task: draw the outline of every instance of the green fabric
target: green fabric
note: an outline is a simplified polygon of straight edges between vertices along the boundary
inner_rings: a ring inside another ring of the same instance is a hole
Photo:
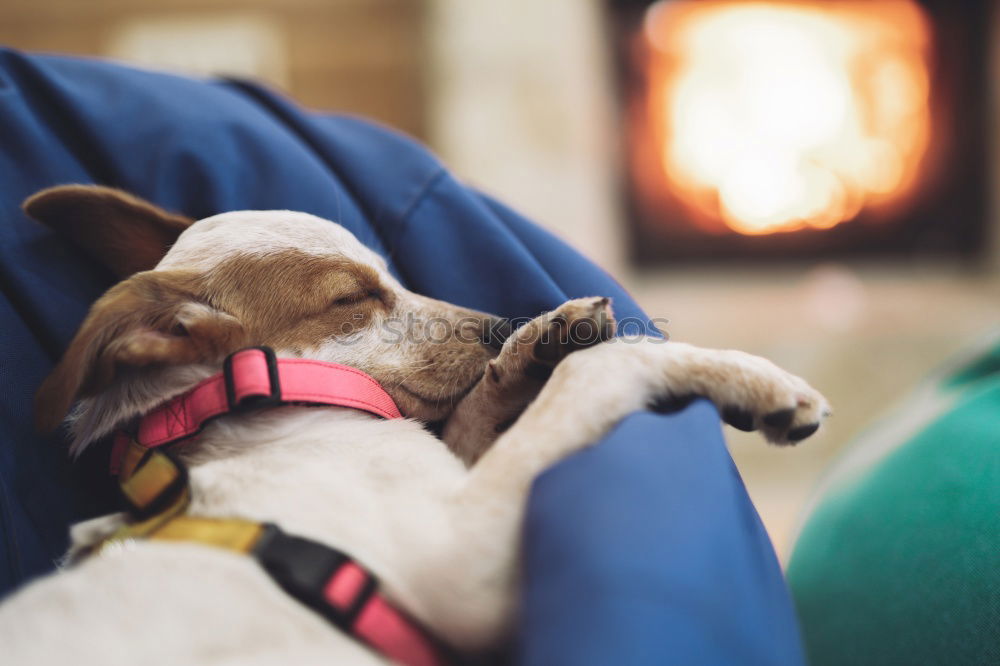
[[[948,387],[958,387],[994,374],[1000,375],[1000,345],[966,365],[956,372],[945,382]]]
[[[878,461],[868,471],[823,499],[801,533],[787,572],[801,620],[809,661],[814,666],[854,664],[942,664],[1000,664],[1000,375],[995,360],[1000,357],[1000,347],[951,378],[946,386],[964,386],[956,404],[913,438]]]

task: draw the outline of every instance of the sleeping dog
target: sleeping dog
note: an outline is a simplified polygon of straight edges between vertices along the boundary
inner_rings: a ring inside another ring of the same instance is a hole
[[[825,399],[805,382],[760,358],[736,351],[715,351],[647,337],[614,338],[612,303],[601,297],[574,300],[529,322],[500,342],[488,339],[497,318],[409,292],[389,273],[385,261],[336,223],[292,211],[234,211],[194,222],[115,190],[92,186],[62,186],[40,192],[26,202],[26,213],[69,237],[124,279],[97,301],[37,397],[38,426],[46,429],[66,421],[75,454],[216,376],[227,356],[250,346],[268,346],[279,357],[345,365],[374,379],[405,418],[384,419],[350,407],[275,406],[212,419],[176,456],[188,468],[190,498],[184,514],[265,522],[313,543],[344,551],[379,578],[378,592],[454,654],[483,654],[508,639],[516,603],[520,527],[529,485],[548,466],[599,439],[623,417],[660,400],[698,395],[712,400],[736,427],[759,430],[771,442],[788,445],[813,434],[828,411]],[[81,524],[72,530],[73,551],[96,553],[19,591],[0,606],[0,637],[5,663],[97,664],[278,663],[384,664],[393,658],[330,626],[320,614],[284,591],[249,557],[195,542],[131,539],[95,549],[135,519],[118,513]],[[425,327],[422,335],[386,336],[390,319]],[[441,422],[439,438],[424,425]]]

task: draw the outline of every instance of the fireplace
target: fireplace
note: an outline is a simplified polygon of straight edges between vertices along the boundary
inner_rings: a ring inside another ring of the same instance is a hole
[[[972,262],[982,253],[988,220],[988,82],[990,2],[934,0],[803,1],[662,0],[655,2],[611,0],[608,11],[616,48],[626,166],[623,188],[631,231],[632,256],[639,263],[694,261],[814,260],[818,258],[944,256]]]

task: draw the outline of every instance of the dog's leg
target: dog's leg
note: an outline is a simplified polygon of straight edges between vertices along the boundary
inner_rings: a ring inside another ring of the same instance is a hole
[[[594,297],[573,300],[530,321],[517,329],[505,342],[498,357],[490,361],[482,379],[459,404],[448,420],[442,434],[442,440],[468,465],[472,465],[502,433],[509,429],[531,401],[539,394],[557,364],[571,352],[598,344],[613,337],[615,326],[609,298]]]
[[[826,400],[809,385],[766,360],[742,352],[708,350],[676,342],[645,338],[623,338],[574,352],[559,363],[537,398],[471,469],[465,483],[451,503],[456,544],[435,573],[433,588],[421,589],[420,599],[434,605],[423,613],[435,629],[466,648],[485,647],[503,638],[515,613],[518,541],[526,497],[532,480],[549,465],[599,439],[626,415],[660,401],[698,395],[712,399],[731,423],[743,429],[760,428],[767,439],[778,444],[791,444],[814,433],[828,410]]]
[[[575,450],[600,438],[628,413],[666,401],[702,395],[717,405],[728,422],[743,430],[761,430],[766,439],[776,444],[793,444],[813,434],[829,411],[826,400],[803,380],[783,370],[765,359],[734,350],[713,350],[646,337],[627,337],[574,353],[555,368],[553,375],[538,397],[511,428],[471,471],[470,486],[493,483],[493,477],[501,477],[523,491],[538,472]]]

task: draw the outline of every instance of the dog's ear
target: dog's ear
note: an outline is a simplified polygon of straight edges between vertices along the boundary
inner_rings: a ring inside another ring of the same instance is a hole
[[[61,360],[36,393],[36,426],[43,431],[52,430],[60,423],[76,400],[98,393],[119,377],[142,368],[217,361],[244,345],[244,328],[237,319],[206,304],[197,297],[197,276],[184,271],[151,271],[138,274],[112,288],[94,304]]]
[[[64,185],[41,190],[27,199],[22,206],[28,216],[48,226],[68,238],[93,258],[110,269],[121,279],[138,272],[153,269],[182,232],[194,221],[184,216],[169,213],[150,203],[119,190],[102,186],[86,185]]]

